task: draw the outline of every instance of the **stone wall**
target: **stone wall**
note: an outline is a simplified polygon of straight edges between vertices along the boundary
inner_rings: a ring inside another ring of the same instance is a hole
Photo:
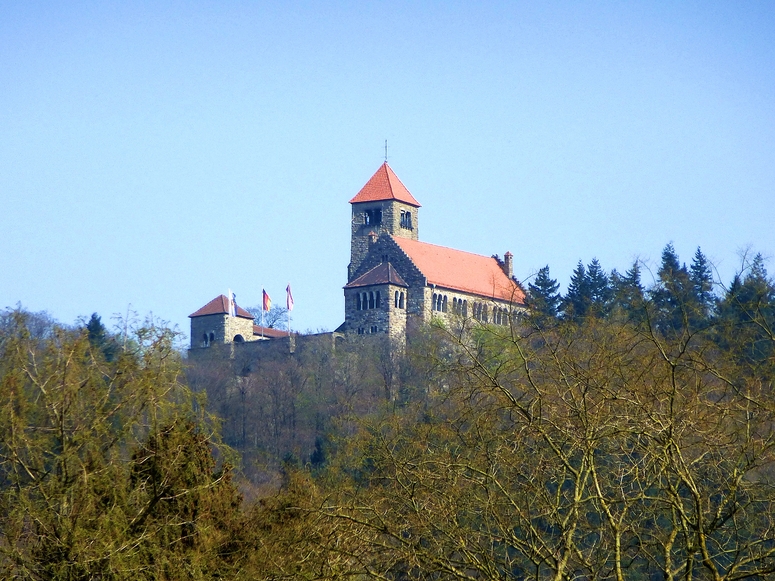
[[[401,237],[418,240],[419,234],[418,219],[419,215],[418,208],[396,201],[381,201],[377,202],[352,203],[351,244],[351,260],[348,269],[348,282],[354,280],[357,271],[361,271],[361,265],[370,248],[369,233],[373,231],[378,237],[384,234],[390,234]],[[381,224],[366,224],[366,215],[368,211],[380,210],[382,214]],[[411,216],[412,229],[408,229],[401,226],[401,212],[408,212]]]
[[[253,330],[253,320],[241,317],[232,317],[223,313],[195,317],[191,318],[191,348],[205,348],[215,344],[232,343],[237,335],[241,336],[244,342],[254,341]],[[207,335],[207,341],[203,338]]]
[[[404,337],[406,331],[407,311],[407,288],[395,285],[385,284],[345,289],[345,327],[349,332],[357,334],[387,334],[394,338]],[[358,309],[358,295],[374,293],[380,292],[380,307]],[[403,307],[396,307],[395,302],[396,293],[403,293]]]

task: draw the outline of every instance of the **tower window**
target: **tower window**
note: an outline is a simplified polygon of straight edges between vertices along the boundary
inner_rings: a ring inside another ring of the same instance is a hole
[[[400,214],[400,226],[405,229],[412,230],[412,216],[410,211],[406,211],[402,210]]]
[[[404,292],[401,292],[399,296],[399,308],[403,309],[404,307]]]
[[[381,224],[382,220],[382,210],[378,208],[377,209],[367,210],[364,213],[364,224],[367,226],[376,226]]]

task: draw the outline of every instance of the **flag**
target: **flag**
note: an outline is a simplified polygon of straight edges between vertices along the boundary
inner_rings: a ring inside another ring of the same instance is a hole
[[[233,298],[233,294],[230,288],[228,291],[226,298],[228,303],[227,307],[228,315],[230,316],[234,316]]]
[[[291,290],[290,284],[289,283],[286,289],[287,296],[286,297],[286,303],[287,309],[288,311],[292,311],[294,306],[294,302]]]
[[[271,308],[271,299],[267,292],[263,289],[263,310],[268,312]]]
[[[238,316],[237,315],[237,310],[236,295],[237,294],[233,293],[231,295],[232,299],[231,303],[232,307],[232,311],[231,315],[234,317]]]

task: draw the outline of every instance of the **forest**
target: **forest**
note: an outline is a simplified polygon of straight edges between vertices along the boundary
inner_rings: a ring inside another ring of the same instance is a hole
[[[564,296],[546,266],[526,285],[529,309],[515,313],[507,325],[489,325],[463,317],[434,322],[412,333],[402,350],[378,340],[310,341],[293,353],[274,351],[204,364],[186,360],[176,333],[155,321],[123,321],[110,332],[97,315],[72,328],[21,308],[0,311],[0,574],[7,579],[555,579],[762,579],[775,577],[775,285],[761,255],[746,256],[735,279],[722,285],[699,248],[687,267],[668,244],[652,284],[644,286],[637,261],[623,274],[605,271],[597,260],[576,266]]]

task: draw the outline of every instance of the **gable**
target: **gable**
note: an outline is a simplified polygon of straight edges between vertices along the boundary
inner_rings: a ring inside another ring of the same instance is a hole
[[[403,279],[397,272],[391,263],[387,262],[383,262],[346,285],[344,288],[354,288],[368,286],[388,284],[397,286],[408,287],[407,283]]]
[[[524,293],[517,283],[505,274],[495,258],[483,256],[405,238],[391,237],[425,277],[428,284],[519,304],[524,303]]]

